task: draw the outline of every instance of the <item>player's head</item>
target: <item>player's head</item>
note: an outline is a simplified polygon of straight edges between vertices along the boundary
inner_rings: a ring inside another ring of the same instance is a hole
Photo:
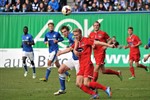
[[[128,34],[131,35],[133,34],[133,27],[128,27]]]
[[[94,31],[98,31],[101,25],[100,24],[98,21],[95,21],[93,25]]]
[[[50,22],[49,24],[48,22],[48,27],[50,31],[53,31],[54,29],[54,23]]]
[[[24,34],[27,34],[28,32],[28,27],[26,26],[24,26],[23,30]]]
[[[73,31],[73,32],[75,39],[77,39],[79,42],[82,38],[82,33],[81,29],[78,29],[78,28]]]
[[[64,37],[68,37],[69,31],[69,27],[67,26],[62,26],[60,30],[61,30],[61,34],[62,33]]]
[[[111,38],[114,43],[116,40],[116,36],[114,36]]]

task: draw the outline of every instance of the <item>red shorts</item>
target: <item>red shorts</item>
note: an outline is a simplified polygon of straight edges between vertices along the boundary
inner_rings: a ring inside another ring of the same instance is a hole
[[[129,54],[129,61],[132,61],[130,60],[137,62],[141,61],[140,60],[140,54]]]
[[[77,75],[80,75],[84,77],[88,77],[92,78],[93,76],[94,67],[93,64],[88,64],[90,65],[80,65],[79,72],[78,71]]]
[[[96,65],[104,65],[105,64],[104,59],[105,61],[105,54],[101,54],[97,55],[94,55],[95,61],[96,61]]]

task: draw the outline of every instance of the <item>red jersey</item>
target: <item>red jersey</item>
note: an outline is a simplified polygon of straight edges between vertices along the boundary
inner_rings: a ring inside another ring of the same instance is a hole
[[[140,54],[139,47],[132,47],[132,45],[136,45],[141,41],[138,36],[137,36],[133,34],[127,38],[127,42],[129,46],[130,50],[130,54]]]
[[[81,75],[85,77],[92,77],[93,73],[93,71],[94,67],[93,64],[91,60],[92,46],[94,42],[94,41],[88,38],[84,37],[79,41],[79,43],[77,49],[78,52],[80,52],[80,54],[78,58],[79,58],[79,60],[80,66],[79,71],[77,75]],[[74,48],[74,44],[72,47]]]
[[[89,36],[89,38],[91,38],[93,40],[99,40],[101,42],[105,42],[106,43],[109,38],[110,38],[108,34],[105,32],[100,30],[96,33],[97,32],[91,32]],[[97,45],[96,45],[94,49],[94,55],[99,54],[104,54],[105,53],[105,49],[103,49],[103,46]]]

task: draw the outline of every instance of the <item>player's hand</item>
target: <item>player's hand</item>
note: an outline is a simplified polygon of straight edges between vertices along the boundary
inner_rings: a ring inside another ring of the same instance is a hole
[[[61,55],[61,51],[58,51],[57,54],[57,56],[60,56]]]
[[[53,41],[54,43],[58,43],[58,40],[54,39]]]
[[[123,46],[124,50],[125,49],[129,48],[127,46]]]
[[[93,50],[95,48],[95,44],[93,44],[92,46]]]
[[[79,52],[75,50],[73,51],[76,56],[79,57],[80,53],[81,52]]]

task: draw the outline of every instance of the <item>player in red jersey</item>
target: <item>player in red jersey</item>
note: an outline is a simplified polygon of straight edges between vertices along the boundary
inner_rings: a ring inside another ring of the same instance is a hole
[[[107,87],[100,84],[96,82],[91,81],[91,79],[93,75],[93,71],[94,67],[92,62],[91,60],[92,46],[93,44],[98,45],[103,45],[109,47],[113,47],[113,45],[109,45],[109,44],[103,42],[95,41],[91,40],[90,38],[82,37],[82,33],[80,29],[75,29],[73,32],[74,35],[76,40],[75,39],[75,43],[72,47],[74,48],[74,52],[79,58],[79,62],[80,66],[78,74],[77,72],[76,84],[80,89],[89,94],[92,95],[91,99],[98,99],[99,97],[97,93],[90,89],[90,88],[97,89],[101,89],[105,91],[108,95],[110,98],[111,96],[111,91],[110,87]]]
[[[102,73],[105,74],[110,74],[117,75],[120,79],[121,81],[122,79],[121,71],[116,71],[109,69],[105,69],[104,64],[106,63],[104,62],[106,53],[105,50],[106,52],[106,47],[101,45],[93,45],[92,48],[93,46],[94,53],[94,57],[96,62],[96,66],[94,67],[93,80],[93,81],[97,81],[98,77],[98,73],[101,68]],[[100,24],[97,20],[93,25],[94,30],[95,31],[90,33],[89,38],[91,38],[93,40],[97,40],[102,42],[106,42],[105,43],[110,40],[110,39],[109,35],[105,32],[101,30],[99,30],[100,26]]]
[[[135,79],[135,74],[133,64],[134,61],[136,65],[136,67],[143,68],[147,71],[149,71],[149,69],[145,66],[141,64],[139,64],[140,58],[140,52],[139,47],[142,43],[138,36],[137,37],[134,33],[133,35],[133,27],[128,27],[128,32],[129,36],[127,37],[127,41],[128,45],[123,47],[125,48],[124,49],[130,48],[129,57],[130,71],[132,76],[128,79]]]

